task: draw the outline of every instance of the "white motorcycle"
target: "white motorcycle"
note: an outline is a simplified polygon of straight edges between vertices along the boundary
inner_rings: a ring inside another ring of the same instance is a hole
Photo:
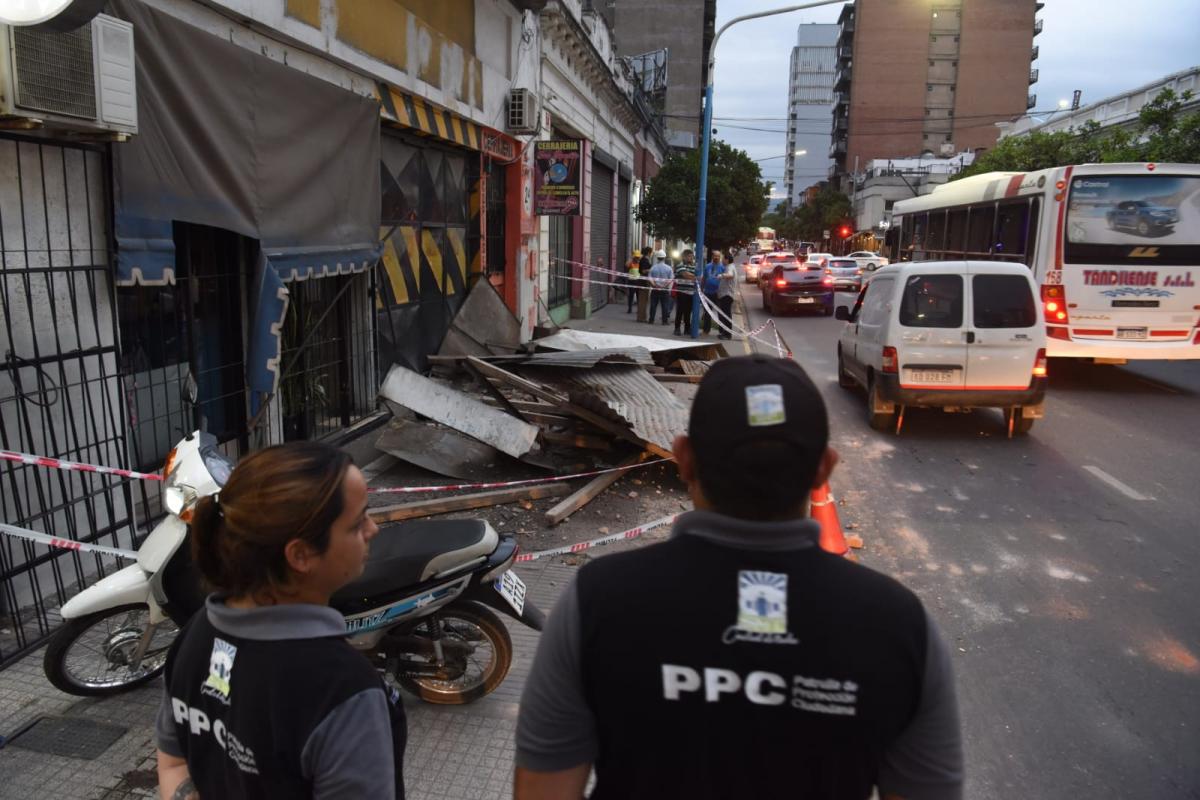
[[[512,660],[512,641],[494,608],[539,631],[545,615],[525,597],[525,585],[511,569],[518,548],[512,536],[501,536],[483,519],[412,522],[385,528],[372,542],[364,575],[332,597],[331,605],[345,615],[348,641],[401,686],[429,702],[447,704],[469,703],[491,692],[505,678]],[[163,501],[168,513],[137,550],[137,562],[107,577],[72,598],[60,609],[64,622],[45,648],[44,670],[51,683],[66,693],[85,696],[111,695],[145,683],[162,672],[169,649],[183,625],[203,604],[204,594],[191,558],[187,522],[197,499],[218,492],[234,466],[219,450],[214,436],[197,431],[182,440],[168,456],[164,469]]]

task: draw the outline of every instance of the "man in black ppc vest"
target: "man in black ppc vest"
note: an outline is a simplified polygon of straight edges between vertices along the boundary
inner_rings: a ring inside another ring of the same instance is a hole
[[[595,768],[593,799],[675,798],[865,800],[877,789],[884,800],[937,800],[962,798],[962,759],[960,729],[949,653],[918,597],[893,579],[818,548],[819,525],[807,516],[810,488],[825,483],[838,459],[828,444],[828,419],[820,392],[794,361],[755,356],[721,360],[710,369],[695,396],[687,436],[677,437],[673,452],[696,509],[678,518],[669,541],[597,559],[583,567],[561,597],[542,637],[521,704],[517,732],[515,800],[579,800]]]

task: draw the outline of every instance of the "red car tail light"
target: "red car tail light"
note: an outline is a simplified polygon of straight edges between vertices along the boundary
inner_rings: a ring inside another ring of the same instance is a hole
[[[883,348],[882,355],[882,372],[887,373],[894,374],[898,372],[898,355],[895,347],[888,346]]]
[[[786,288],[788,282],[784,278],[780,278],[775,281],[776,287],[781,288]]]

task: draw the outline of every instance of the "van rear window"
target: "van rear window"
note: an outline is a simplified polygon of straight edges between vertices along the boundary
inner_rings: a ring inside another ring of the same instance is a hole
[[[975,275],[972,279],[974,326],[980,328],[1033,328],[1037,322],[1037,313],[1034,299],[1028,281],[1021,275]]]
[[[899,312],[899,324],[910,327],[945,328],[957,328],[962,326],[963,316],[963,283],[960,275],[913,275],[907,279]]]

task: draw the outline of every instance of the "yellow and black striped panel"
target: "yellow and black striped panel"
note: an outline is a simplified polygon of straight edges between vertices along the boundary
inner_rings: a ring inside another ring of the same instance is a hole
[[[390,306],[403,305],[418,300],[420,296],[420,249],[418,245],[419,227],[412,225],[399,225],[393,233],[390,226],[381,228],[380,238],[390,235],[383,244],[383,251],[380,264],[381,272],[378,283],[380,289],[376,295],[376,308],[380,310]]]
[[[411,129],[419,134],[431,136],[477,151],[481,149],[481,137],[478,125],[452,112],[420,98],[378,82],[376,89],[383,117],[399,126]]]

